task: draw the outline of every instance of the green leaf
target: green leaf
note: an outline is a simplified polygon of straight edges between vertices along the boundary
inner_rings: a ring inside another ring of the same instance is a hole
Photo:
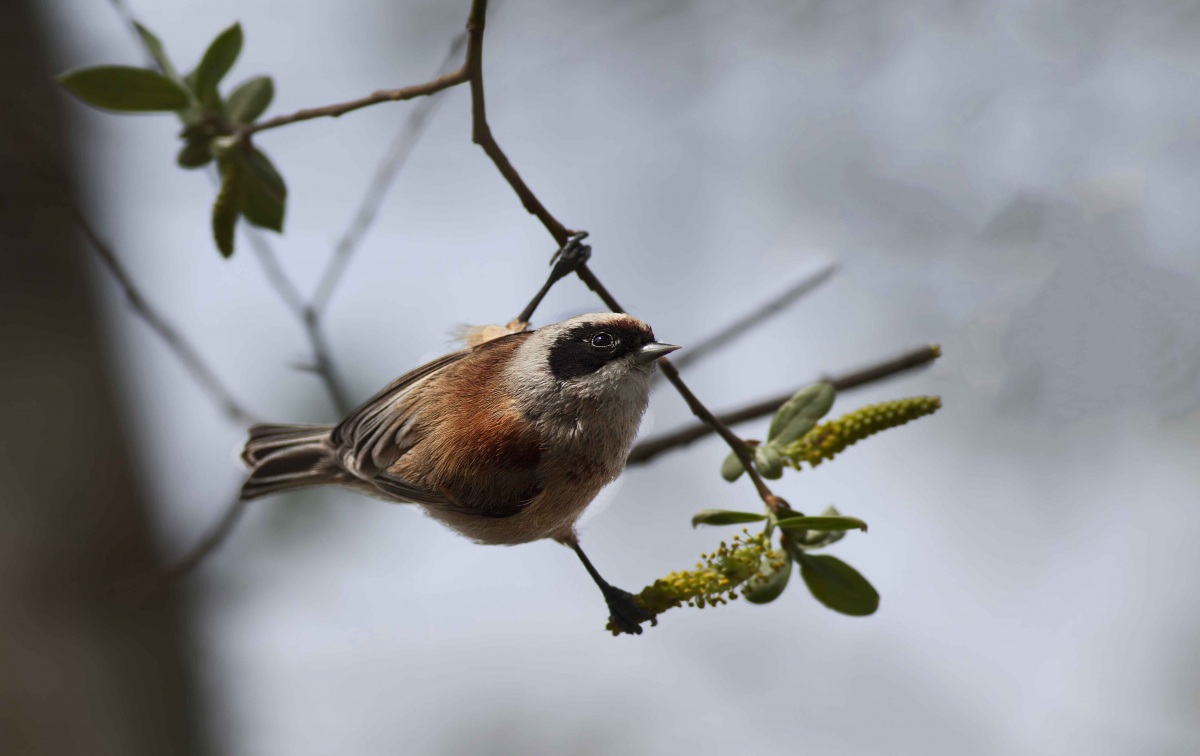
[[[186,142],[177,155],[177,164],[184,168],[192,169],[202,167],[212,161],[213,157],[209,144],[210,139],[199,139]]]
[[[805,537],[796,545],[805,550],[823,548],[838,542],[845,537],[847,531],[821,531],[811,530],[806,532]],[[841,513],[835,506],[831,505],[822,512],[821,517],[840,517]]]
[[[789,581],[793,566],[792,557],[788,554],[783,565],[779,568],[768,573],[766,582],[753,581],[745,594],[745,598],[751,603],[758,604],[764,604],[772,602],[782,594]]]
[[[766,443],[755,448],[755,464],[762,477],[769,479],[778,479],[782,477],[783,471],[783,458],[779,451],[771,443]]]
[[[167,56],[161,40],[140,23],[134,21],[133,24],[146,50],[158,64],[165,75],[175,81],[180,81],[177,71]]]
[[[217,88],[220,82],[234,64],[240,53],[243,43],[243,34],[239,23],[235,23],[216,37],[205,52],[201,61],[189,77],[197,94],[204,103],[209,104],[220,101],[217,97]]]
[[[701,524],[710,525],[724,525],[739,524],[760,521],[766,519],[766,514],[757,513],[715,509],[698,512],[692,519],[692,524],[694,528]]]
[[[182,109],[189,104],[188,94],[178,83],[153,70],[123,66],[97,66],[70,70],[58,76],[58,81],[75,96],[93,106],[121,112],[167,112]]]
[[[799,557],[801,575],[813,596],[828,608],[841,613],[853,616],[866,616],[874,613],[878,608],[880,597],[871,584],[851,566],[834,557],[827,555],[814,556],[801,553]]]
[[[721,474],[724,479],[730,482],[736,481],[745,471],[741,461],[735,453],[730,452],[724,461],[721,468]]]
[[[278,232],[282,232],[286,207],[287,189],[283,179],[271,162],[264,154],[256,149],[252,149],[247,158],[246,163],[248,169],[242,213],[248,221],[254,225]]]
[[[867,524],[858,518],[843,516],[802,516],[779,520],[777,524],[782,529],[802,529],[816,531],[844,531],[855,529],[867,532]]]
[[[273,80],[267,76],[257,76],[244,82],[234,89],[227,99],[227,108],[229,117],[235,122],[245,124],[252,123],[269,107],[274,95],[274,89]]]
[[[790,399],[781,406],[774,416],[768,432],[768,441],[780,447],[785,447],[808,433],[831,408],[836,394],[834,387],[827,383],[818,383],[800,390]]]
[[[234,253],[234,240],[237,220],[241,212],[244,194],[244,179],[246,167],[239,158],[234,157],[221,160],[223,181],[212,210],[212,228],[215,243],[222,256],[228,259]]]

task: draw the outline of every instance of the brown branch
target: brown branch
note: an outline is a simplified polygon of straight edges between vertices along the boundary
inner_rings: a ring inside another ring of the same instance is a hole
[[[432,95],[445,89],[465,83],[468,79],[467,68],[464,64],[460,69],[438,77],[431,81],[398,89],[380,90],[359,99],[337,104],[300,110],[294,113],[275,117],[268,120],[242,126],[238,129],[242,134],[250,135],[303,121],[326,117],[336,118],[350,112],[381,103],[407,100],[419,97]]]
[[[832,384],[840,392],[887,378],[928,364],[940,356],[940,349],[934,345],[916,349],[898,357],[842,376],[820,379]],[[645,463],[662,453],[687,445],[712,433],[714,428],[702,423],[699,423],[639,442],[633,447],[626,464],[638,464]],[[718,419],[728,425],[734,425],[772,414],[791,397],[793,393],[788,393],[766,399],[742,408],[719,415]]]
[[[244,407],[205,362],[198,352],[175,327],[144,298],[118,260],[114,252],[100,237],[81,212],[75,207],[74,212],[79,227],[123,292],[132,309],[162,340],[181,362],[194,379],[215,401],[223,413],[233,421],[242,424],[257,422],[256,416]]]
[[[555,219],[524,182],[494,138],[487,120],[482,69],[482,56],[487,0],[473,0],[467,28],[469,37],[467,57],[465,67],[470,85],[472,104],[472,141],[481,147],[516,193],[527,211],[538,218],[560,247],[575,233]]]

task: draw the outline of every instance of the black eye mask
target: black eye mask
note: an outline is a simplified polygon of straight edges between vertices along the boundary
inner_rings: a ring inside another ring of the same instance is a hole
[[[549,363],[552,374],[559,380],[566,380],[591,374],[610,362],[619,359],[639,350],[644,345],[653,341],[653,334],[635,327],[614,324],[610,325],[582,325],[567,331],[558,338],[551,349]]]

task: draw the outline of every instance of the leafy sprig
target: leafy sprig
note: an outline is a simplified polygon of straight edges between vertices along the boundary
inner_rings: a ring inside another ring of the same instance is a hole
[[[878,609],[880,596],[870,582],[852,567],[833,555],[809,553],[837,543],[851,530],[867,531],[867,523],[859,518],[844,516],[832,505],[818,516],[806,516],[789,508],[769,508],[763,512],[707,509],[692,517],[693,527],[765,522],[764,531],[751,537],[747,528],[728,545],[724,541],[712,555],[704,554],[694,570],[674,572],[644,589],[634,599],[655,614],[684,604],[701,607],[722,604],[742,593],[751,603],[765,604],[775,600],[786,590],[794,564],[811,594],[825,607],[850,616],[868,616]],[[833,457],[864,438],[935,412],[941,405],[939,397],[914,397],[864,407],[831,421],[817,424],[832,409],[836,391],[826,382],[803,388],[778,408],[769,427],[766,442],[746,441],[753,450],[753,464],[764,478],[781,478],[785,465],[798,469],[802,461],[814,466]],[[730,454],[721,466],[722,475],[732,483],[745,471],[736,454]],[[778,549],[771,547],[771,540],[778,531]]]
[[[177,164],[186,169],[200,168],[217,161],[221,182],[212,210],[212,234],[219,252],[227,258],[233,255],[236,225],[240,219],[275,232],[283,231],[287,197],[286,183],[268,157],[253,145],[248,128],[267,111],[274,96],[274,82],[269,76],[255,76],[240,83],[225,97],[219,87],[239,57],[245,40],[240,24],[235,23],[213,39],[195,68],[185,75],[179,74],[158,37],[141,24],[134,24],[143,45],[159,69],[106,65],[73,69],[60,75],[57,80],[76,97],[94,107],[124,113],[175,112],[184,126],[179,135],[183,143],[176,157]]]

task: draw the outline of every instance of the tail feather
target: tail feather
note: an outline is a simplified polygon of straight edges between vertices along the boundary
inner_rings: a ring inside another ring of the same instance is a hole
[[[241,499],[251,499],[285,491],[336,483],[343,474],[329,438],[333,426],[303,425],[257,425],[252,428],[241,457],[252,470],[241,491]]]

